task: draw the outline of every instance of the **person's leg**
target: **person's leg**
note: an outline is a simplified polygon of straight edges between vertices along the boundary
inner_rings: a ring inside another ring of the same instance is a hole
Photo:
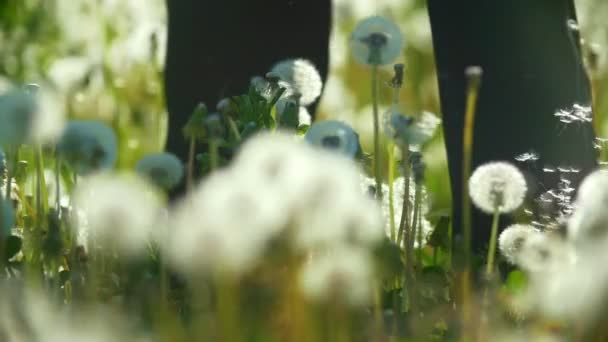
[[[512,0],[508,1],[462,0],[458,1],[428,0],[428,7],[432,28],[446,143],[453,197],[454,226],[457,232],[461,231],[462,165],[462,144],[466,90],[465,67],[476,65],[483,67],[483,77],[475,124],[474,138],[473,169],[483,163],[500,160],[515,162],[514,157],[528,151],[535,151],[539,156],[536,166],[519,164],[531,177],[530,185],[534,193],[556,187],[559,179],[556,173],[542,173],[542,165],[555,167],[561,166],[581,169],[579,174],[567,174],[574,187],[586,173],[596,166],[596,154],[593,147],[594,134],[590,122],[561,123],[554,113],[561,109],[571,109],[574,104],[591,105],[591,96],[580,53],[578,33],[570,28],[568,22],[576,19],[572,0]],[[478,248],[484,245],[489,237],[490,217],[473,209],[473,245]]]
[[[325,80],[328,70],[328,50],[331,19],[331,0],[167,0],[169,15],[169,31],[165,77],[165,90],[169,116],[169,129],[166,149],[187,161],[188,145],[182,134],[182,129],[197,103],[203,101],[212,111],[220,99],[246,92],[251,77],[258,75],[262,76],[278,61],[289,58],[304,58],[313,61]]]

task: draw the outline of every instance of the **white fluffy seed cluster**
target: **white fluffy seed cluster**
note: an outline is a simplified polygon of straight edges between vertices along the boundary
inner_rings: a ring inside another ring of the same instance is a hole
[[[395,23],[383,17],[377,16],[373,16],[360,21],[351,35],[350,44],[353,56],[357,62],[362,64],[379,65],[384,65],[392,63],[402,52],[405,45],[405,41],[400,29]]]
[[[79,183],[73,195],[73,206],[78,214],[72,216],[73,225],[78,228],[79,238],[83,245],[115,250],[117,252],[129,255],[136,255],[145,251],[148,243],[152,240],[156,239],[162,225],[162,216],[163,210],[162,201],[150,189],[148,183],[134,176],[109,173],[104,173],[85,178]]]
[[[469,194],[474,204],[481,210],[487,213],[492,214],[496,210],[501,213],[508,213],[514,211],[523,203],[527,190],[526,180],[521,172],[518,168],[506,162],[492,162],[480,166],[474,171],[469,180]]]
[[[299,95],[299,101],[302,106],[307,106],[311,104],[320,96],[323,85],[321,76],[313,63],[305,59],[298,58],[300,59],[290,59],[281,61],[272,67],[271,72],[279,76],[281,80],[289,86],[291,93]]]
[[[600,238],[604,239],[608,237],[608,200],[608,170],[600,169],[587,176],[581,184],[579,188],[576,200],[574,204],[575,208],[574,212],[568,222],[568,234],[570,239],[579,243],[583,243],[586,241]]]
[[[178,206],[171,220],[173,233],[167,250],[176,267],[188,272],[221,271],[237,276],[249,270],[257,264],[272,240],[281,236],[287,237],[294,249],[307,253],[311,252],[320,253],[342,246],[364,250],[381,240],[383,236],[380,210],[374,200],[359,192],[359,169],[353,161],[335,154],[317,150],[293,136],[280,133],[262,133],[252,138],[242,146],[231,166],[216,172],[206,179]]]
[[[514,224],[504,229],[499,236],[498,243],[499,251],[508,262],[513,265],[517,265],[525,243],[533,234],[541,234],[533,226],[524,224]]]

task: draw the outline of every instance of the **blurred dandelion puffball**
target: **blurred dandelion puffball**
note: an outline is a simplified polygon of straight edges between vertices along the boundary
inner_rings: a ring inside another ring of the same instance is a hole
[[[272,67],[271,72],[279,76],[280,79],[288,85],[292,93],[299,95],[299,101],[302,106],[307,106],[311,104],[320,96],[323,85],[321,76],[313,63],[305,59],[289,59],[280,62]]]
[[[1,212],[0,221],[0,236],[6,236],[10,235],[12,229],[15,223],[15,215],[13,207],[10,201],[3,199],[4,193],[0,197],[0,208]]]
[[[499,251],[508,262],[513,265],[517,264],[518,258],[527,239],[529,239],[531,235],[540,233],[532,226],[524,224],[514,224],[504,229],[499,236],[498,243]]]
[[[80,237],[88,242],[88,245],[94,244],[104,248],[114,248],[118,251],[128,254],[137,254],[145,251],[148,242],[153,239],[162,227],[159,227],[163,210],[162,202],[151,189],[147,182],[136,176],[110,173],[100,173],[83,179],[76,188],[73,197],[73,204],[79,215],[74,215],[73,220],[74,227],[78,227]]]
[[[301,272],[299,281],[301,290],[306,297],[313,301],[322,302],[338,299],[348,305],[359,306],[368,304],[371,299],[373,269],[371,259],[367,251],[359,248],[339,247],[336,249],[320,255],[314,255],[304,266]]]
[[[337,244],[347,244],[355,246],[369,246],[380,241],[383,237],[381,216],[377,204],[359,191],[359,169],[353,161],[336,154],[315,149],[291,134],[278,132],[274,133],[261,133],[250,138],[241,148],[231,166],[214,173],[202,182],[195,191],[184,199],[172,216],[174,230],[168,252],[176,266],[187,272],[218,271],[238,275],[254,266],[265,251],[269,242],[280,234],[288,234],[290,243],[299,250],[314,250],[328,248]]]
[[[0,145],[5,146],[17,146],[27,142],[31,134],[33,123],[37,114],[38,110],[34,96],[23,90],[17,89],[0,95],[0,127]]]
[[[398,26],[391,21],[383,17],[377,16],[373,16],[360,21],[355,28],[351,36],[350,44],[353,55],[356,61],[362,64],[373,65],[386,65],[392,63],[401,53],[405,45],[405,40]]]
[[[606,209],[608,205],[608,171],[601,169],[593,172],[586,177],[579,187],[575,204],[575,209],[573,214],[568,221],[568,238],[577,242],[582,242],[604,237],[608,237],[608,217],[606,213]]]
[[[359,141],[357,133],[349,126],[343,122],[330,120],[316,122],[310,127],[305,136],[305,140],[312,145],[323,148],[329,151],[334,151],[347,157],[354,158],[360,149]]]
[[[112,128],[100,122],[84,120],[75,120],[69,122],[64,132],[57,145],[57,150],[63,160],[67,162],[77,174],[85,175],[97,171],[112,168],[116,162],[117,156],[117,139]]]
[[[474,204],[481,210],[489,214],[493,214],[496,209],[500,213],[508,213],[514,211],[523,203],[527,190],[525,178],[518,168],[506,162],[492,162],[480,166],[474,171],[469,180],[469,194]]]
[[[557,271],[562,267],[573,262],[574,258],[572,251],[566,242],[561,238],[552,233],[542,233],[530,234],[523,244],[517,260],[517,265],[531,274],[538,275],[542,275]]]
[[[156,153],[145,156],[137,162],[135,169],[138,174],[139,174],[161,188],[167,190],[171,190],[181,182],[184,174],[184,168],[183,164],[179,158],[173,154],[169,153]]]

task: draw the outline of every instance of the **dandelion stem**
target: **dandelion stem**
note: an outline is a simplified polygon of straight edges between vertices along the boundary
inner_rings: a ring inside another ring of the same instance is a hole
[[[416,238],[419,237],[418,227],[420,211],[421,193],[421,186],[418,184],[416,184],[415,189],[414,208],[414,212],[412,221],[412,225],[410,229],[411,233],[410,232],[409,242],[406,247],[406,258],[412,261],[409,268],[413,270],[413,265],[420,262],[420,260],[413,261],[413,252],[415,245]],[[422,245],[418,245],[418,249],[420,249]],[[417,252],[417,258],[419,255]],[[420,243],[422,241],[419,239]]]
[[[387,145],[388,153],[388,183],[389,197],[388,201],[389,205],[389,210],[390,234],[391,241],[396,242],[396,236],[397,234],[396,229],[396,225],[394,215],[395,215],[394,200],[394,184],[393,184],[395,176],[394,167],[394,146],[391,142]]]
[[[381,170],[380,166],[381,166],[380,160],[381,156],[379,128],[378,100],[378,66],[373,64],[371,72],[372,94],[373,115],[374,133],[374,174],[376,186],[376,196],[379,201],[383,200],[382,199],[381,182]]]
[[[61,162],[60,157],[58,152],[56,149],[55,154],[55,183],[56,196],[55,201],[56,211],[58,216],[60,215],[61,205],[61,189],[60,182]]]
[[[216,281],[217,301],[217,312],[222,332],[222,341],[231,342],[238,341],[238,335],[239,327],[237,319],[238,311],[237,300],[237,290],[235,282],[231,279],[228,279],[224,277],[217,277]]]
[[[499,221],[500,214],[498,209],[495,209],[493,216],[491,231],[491,235],[489,243],[488,256],[487,254],[486,276],[488,279],[492,276],[494,268],[494,262],[496,250],[497,237],[497,233]]]
[[[187,170],[187,190],[189,191],[191,190],[193,186],[193,182],[194,160],[196,148],[196,139],[191,137],[190,141],[189,152]]]
[[[410,180],[409,148],[406,144],[402,149],[402,155],[404,186],[404,193],[403,197],[402,210],[399,227],[397,239],[397,243],[400,247],[402,242],[405,239],[405,245],[407,245],[409,231],[409,212]]]

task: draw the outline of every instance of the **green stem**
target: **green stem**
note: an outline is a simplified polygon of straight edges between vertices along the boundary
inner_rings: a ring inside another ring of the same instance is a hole
[[[407,145],[402,148],[403,177],[404,179],[404,193],[403,197],[402,210],[397,238],[397,243],[400,247],[403,239],[408,241],[409,231],[409,218],[410,220],[409,211],[410,175],[409,152],[409,146]],[[407,245],[407,242],[404,243]]]
[[[413,256],[414,252],[415,242],[419,234],[417,234],[420,213],[421,191],[421,185],[416,184],[414,204],[414,212],[413,216],[410,236],[410,240],[406,250],[406,258],[407,258],[413,261],[410,265],[411,268],[421,260],[417,260],[414,263]],[[418,249],[422,248],[419,244]],[[417,252],[417,258],[419,255]]]
[[[238,302],[236,286],[234,280],[221,277],[216,278],[217,304],[217,312],[220,325],[222,332],[222,341],[229,342],[239,341],[238,333],[239,329],[238,322],[238,308],[237,304]]]
[[[56,150],[55,153],[55,177],[56,201],[55,205],[56,207],[56,211],[57,215],[60,215],[61,205],[61,186],[60,182],[61,162],[60,157],[58,152]]]
[[[488,279],[492,276],[494,268],[494,261],[496,252],[497,236],[498,227],[500,214],[498,209],[495,209],[493,216],[491,231],[491,235],[489,243],[488,256],[487,254],[486,276]]]
[[[393,184],[395,176],[394,171],[394,146],[391,142],[388,145],[388,178],[389,200],[389,213],[390,231],[390,235],[391,241],[396,242],[396,234],[397,236],[395,219],[394,196],[394,184]]]
[[[195,138],[191,138],[190,142],[189,151],[187,170],[187,181],[186,179],[187,185],[186,183],[188,192],[189,191],[191,190],[193,186],[194,160],[196,148],[196,142]]]
[[[381,160],[380,162],[381,155],[379,127],[378,100],[378,66],[373,64],[371,72],[372,94],[373,115],[374,133],[374,174],[376,186],[376,195],[377,199],[381,202],[382,201],[381,172]]]

